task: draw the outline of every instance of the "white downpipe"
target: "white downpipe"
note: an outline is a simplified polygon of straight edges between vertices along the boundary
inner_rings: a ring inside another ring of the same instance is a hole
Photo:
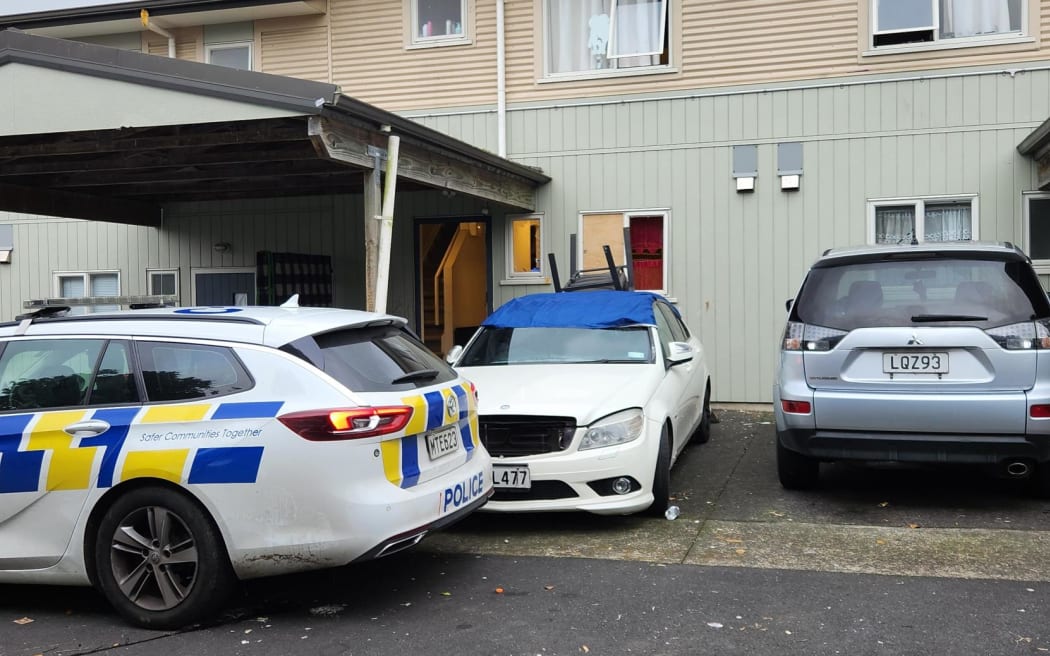
[[[144,27],[150,31],[167,38],[168,48],[168,57],[173,59],[176,58],[176,43],[175,36],[169,31],[159,26],[155,25],[150,22],[149,13],[145,8],[140,11],[140,19]]]
[[[504,0],[496,0],[497,14],[497,118],[498,144],[498,155],[505,158],[507,154],[506,149],[506,69]]]
[[[395,135],[391,135],[388,140],[386,176],[381,216],[377,218],[380,222],[375,302],[375,313],[386,313],[389,279],[390,257],[392,238],[393,216],[398,165],[399,137]]]

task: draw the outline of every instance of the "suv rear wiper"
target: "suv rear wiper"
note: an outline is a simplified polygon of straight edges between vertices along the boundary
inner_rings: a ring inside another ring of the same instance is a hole
[[[420,380],[429,380],[435,378],[440,372],[435,369],[422,369],[416,371],[410,372],[391,381],[391,385]]]
[[[967,321],[987,321],[988,317],[983,316],[969,315],[937,314],[938,315],[928,314],[916,315],[911,317],[911,321],[916,322]]]

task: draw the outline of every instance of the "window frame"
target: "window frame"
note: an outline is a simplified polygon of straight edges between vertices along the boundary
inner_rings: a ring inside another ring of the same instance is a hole
[[[559,73],[551,71],[550,0],[535,0],[536,20],[536,33],[543,35],[542,47],[536,49],[536,70],[541,72],[536,83],[554,83],[567,81],[677,73],[675,55],[675,45],[678,41],[680,17],[678,13],[678,4],[668,0],[661,0],[664,4],[662,34],[666,43],[667,63],[650,66],[619,68],[618,59],[631,57],[640,55],[619,55],[612,57],[607,55],[607,59],[616,66],[612,68],[571,71]],[[610,13],[619,0],[610,0]],[[606,53],[610,53],[611,37],[606,48]],[[612,20],[610,20],[610,38],[613,30]]]
[[[999,45],[1030,44],[1036,43],[1036,39],[1030,30],[1030,26],[1039,24],[1038,15],[1039,3],[1034,0],[1021,0],[1021,21],[1019,30],[989,34],[947,38],[940,38],[940,9],[942,0],[931,0],[933,41],[880,45],[875,44],[876,35],[884,34],[905,33],[911,31],[917,31],[922,28],[887,30],[878,31],[878,3],[882,0],[860,0],[862,15],[867,16],[867,24],[865,29],[861,31],[863,41],[861,57],[890,54],[911,53],[938,50]]]
[[[1030,228],[1031,224],[1030,205],[1030,200],[1050,200],[1050,192],[1027,192],[1022,194],[1022,224],[1023,230],[1022,237],[1023,251],[1031,257],[1031,235]],[[1036,259],[1032,256],[1032,264],[1038,276],[1050,275],[1050,259]]]
[[[162,295],[154,289],[153,282],[153,276],[158,275],[171,274],[174,278],[174,295],[180,298],[180,280],[179,269],[155,268],[146,268],[146,282],[147,294],[153,296],[158,295]]]
[[[230,41],[232,42],[210,43],[204,45],[204,60],[206,64],[222,66],[236,70],[256,71],[255,52],[253,41]],[[214,64],[211,60],[213,52],[217,50],[228,50],[245,47],[248,47],[248,55],[249,69],[238,69],[220,64]]]
[[[669,261],[670,257],[670,236],[671,212],[670,208],[655,208],[657,209],[629,210],[609,210],[599,211],[595,210],[581,211],[578,216],[577,231],[578,236],[576,257],[580,267],[583,268],[584,254],[584,220],[587,215],[600,215],[621,214],[623,218],[622,227],[629,227],[632,218],[640,218],[661,216],[663,220],[662,233],[663,252],[662,257],[662,271],[663,289],[643,289],[635,288],[639,291],[652,291],[669,298],[671,286]],[[626,253],[621,251],[621,262],[625,260]]]
[[[645,56],[658,56],[664,53],[662,50],[657,52],[641,52],[626,54],[614,54],[616,35],[617,7],[622,0],[611,0],[610,13],[610,23],[609,38],[607,42],[606,59],[614,59]],[[667,19],[669,0],[654,0],[660,3],[661,9],[660,44],[667,42],[668,30],[668,24]]]
[[[63,278],[81,277],[85,293],[81,298],[89,298],[95,296],[90,293],[92,277],[96,275],[117,275],[117,287],[115,296],[121,296],[122,284],[120,270],[101,269],[101,270],[65,271],[53,271],[53,289],[55,298],[63,298],[61,282]],[[89,314],[99,311],[111,311],[110,306],[106,306],[101,310],[96,310],[94,306],[85,305],[74,307],[72,311],[76,314],[78,309],[83,309],[83,314]]]
[[[404,48],[408,50],[441,47],[469,45],[473,44],[473,24],[474,0],[459,0],[461,7],[461,32],[457,35],[445,35],[426,37],[421,37],[417,35],[415,26],[418,19],[418,0],[403,0],[403,20]]]
[[[546,231],[544,212],[523,214],[514,214],[506,216],[504,245],[505,278],[500,284],[543,284],[548,278],[548,264],[544,255],[549,250],[546,239]],[[514,221],[539,220],[539,271],[515,272],[514,267]]]
[[[880,207],[898,207],[909,206],[913,208],[915,220],[914,231],[918,243],[942,243],[940,242],[927,242],[923,237],[924,233],[925,209],[927,204],[937,204],[950,202],[969,201],[971,213],[971,237],[969,241],[979,241],[979,194],[946,195],[913,197],[883,198],[868,199],[867,204],[867,244],[876,245],[876,209]]]

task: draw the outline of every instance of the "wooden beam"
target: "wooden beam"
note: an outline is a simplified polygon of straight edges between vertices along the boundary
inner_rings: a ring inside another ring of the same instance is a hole
[[[304,140],[307,136],[302,122],[289,122],[283,120],[279,122],[266,121],[218,124],[206,124],[207,128],[184,129],[179,127],[145,134],[140,130],[108,130],[67,133],[55,138],[41,137],[29,140],[22,138],[0,139],[0,159],[28,157],[122,152],[142,150],[223,146],[241,144]]]
[[[522,177],[504,172],[479,162],[473,162],[454,154],[438,152],[402,136],[399,154],[398,177],[418,182],[435,188],[446,189],[530,211],[535,210],[535,189],[531,182]],[[372,161],[366,152],[369,145],[385,149],[385,134],[347,125],[340,125],[322,117],[309,117],[309,133],[322,156],[361,168],[372,168]]]
[[[328,160],[315,159],[310,160],[290,161],[274,161],[262,160],[252,163],[193,165],[182,165],[159,168],[143,167],[133,167],[120,170],[97,170],[93,168],[80,172],[69,172],[45,176],[0,176],[4,180],[13,184],[30,185],[39,178],[50,188],[71,190],[82,187],[112,187],[116,185],[140,185],[147,186],[172,182],[180,183],[217,180],[240,181],[266,176],[273,176],[289,178],[322,174],[354,175],[351,171]]]
[[[103,221],[144,226],[160,226],[162,215],[161,207],[156,204],[47,189],[4,184],[0,183],[0,210],[41,215]]]

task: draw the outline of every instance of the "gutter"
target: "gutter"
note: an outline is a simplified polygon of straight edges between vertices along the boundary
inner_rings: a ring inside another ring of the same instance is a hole
[[[98,22],[139,18],[139,11],[145,8],[152,14],[157,16],[196,12],[280,4],[299,4],[304,0],[140,0],[136,2],[125,2],[97,5],[88,7],[60,9],[38,12],[31,12],[4,16],[0,15],[0,28],[11,27],[27,30],[91,22]]]
[[[321,112],[322,116],[329,112],[369,121],[377,127],[388,125],[393,133],[414,138],[425,143],[431,143],[443,149],[486,164],[495,169],[520,176],[538,185],[546,184],[553,179],[534,168],[517,163],[494,154],[489,151],[468,144],[419,123],[345,95],[340,95],[332,105],[325,105]]]
[[[496,0],[497,14],[496,34],[497,40],[497,125],[498,155],[505,158],[507,154],[506,141],[507,134],[506,125],[506,74],[505,21],[504,0]]]

